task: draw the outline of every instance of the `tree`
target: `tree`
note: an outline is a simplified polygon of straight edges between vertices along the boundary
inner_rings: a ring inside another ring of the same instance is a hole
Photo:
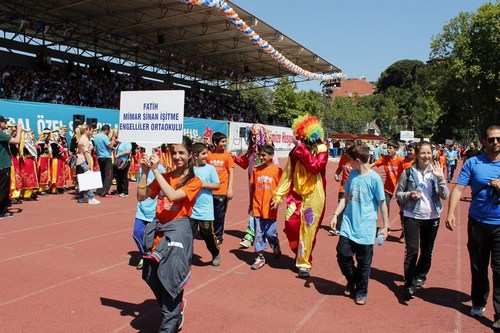
[[[439,120],[439,131],[441,136],[451,135],[459,139],[466,138],[469,126],[474,126],[477,132],[482,132],[485,127],[499,122],[498,113],[500,102],[499,92],[500,88],[500,33],[500,3],[487,3],[481,6],[476,13],[461,13],[444,26],[443,31],[433,38],[431,45],[431,57],[435,60],[433,65],[442,75],[436,85],[436,98],[443,111],[443,115]]]
[[[297,107],[299,111],[303,114],[307,113],[308,114],[316,116],[320,119],[323,118],[323,114],[325,109],[325,102],[324,98],[320,92],[311,90],[307,91],[299,91],[297,97]]]
[[[401,60],[394,63],[387,68],[381,75],[379,79],[376,84],[377,92],[382,93],[386,91],[391,87],[407,88],[411,88],[414,84],[418,82],[418,74],[419,70],[426,66],[421,61],[415,60]]]
[[[239,91],[241,95],[244,99],[251,100],[254,104],[259,114],[261,119],[267,119],[272,113],[273,105],[272,107],[273,92],[271,89],[263,87],[259,87],[252,83],[247,83],[242,87],[240,83]]]
[[[374,117],[373,109],[366,106],[359,102],[361,98],[356,95],[353,97],[338,97],[330,103],[329,107],[326,110],[323,120],[323,124],[326,130],[343,133],[361,134],[365,134],[369,123],[373,121]]]
[[[295,90],[297,89],[297,85],[289,80],[288,77],[282,77],[279,81],[275,88],[274,93],[272,104],[274,109],[272,113],[274,122],[289,122],[301,114],[301,110],[299,110],[298,101],[298,96]]]

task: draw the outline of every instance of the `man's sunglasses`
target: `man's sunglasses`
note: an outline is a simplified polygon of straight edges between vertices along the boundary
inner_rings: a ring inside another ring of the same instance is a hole
[[[489,144],[490,142],[490,144],[495,142],[495,140],[500,143],[500,137],[490,137],[486,139]]]

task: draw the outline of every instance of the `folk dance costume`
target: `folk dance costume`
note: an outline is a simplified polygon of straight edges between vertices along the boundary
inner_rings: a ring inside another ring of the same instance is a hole
[[[137,179],[138,173],[140,166],[140,161],[142,157],[144,154],[140,152],[140,148],[139,146],[135,146],[135,150],[134,150],[130,160],[130,164],[128,176],[131,181],[136,181]]]
[[[39,184],[38,193],[42,195],[47,194],[49,190],[50,172],[50,151],[49,146],[50,134],[50,130],[47,129],[42,131],[39,136],[37,143],[38,165],[38,178]]]
[[[328,148],[322,141],[324,133],[322,128],[316,117],[307,115],[296,119],[293,123],[292,128],[296,137],[301,142],[289,153],[289,157],[279,184],[274,193],[273,201],[280,204],[285,196],[287,205],[284,231],[288,239],[290,248],[296,255],[296,265],[299,269],[299,277],[309,277],[312,264],[312,253],[316,239],[316,234],[321,224],[324,213],[326,196],[325,192],[326,184],[325,173],[328,160]]]
[[[67,182],[71,181],[74,177],[73,172],[70,167],[68,163],[69,157],[70,156],[69,151],[68,143],[66,138],[67,132],[67,126],[63,125],[59,126],[59,137],[61,141],[61,144],[65,151],[67,157],[67,161],[65,161],[66,165],[65,172],[65,181]]]
[[[52,158],[51,163],[51,179],[50,184],[51,194],[55,194],[62,193],[65,187],[66,183],[66,168],[67,153],[61,143],[58,131],[53,131],[50,142],[50,149]]]
[[[36,143],[34,139],[34,132],[30,130],[22,130],[21,140],[19,148],[20,156],[19,161],[20,173],[22,181],[22,191],[21,195],[24,200],[29,200],[35,197],[34,191],[39,187],[37,173],[37,154]]]
[[[10,172],[10,199],[12,203],[20,203],[19,199],[20,199],[21,195],[22,185],[22,180],[20,172],[19,161],[19,148],[17,144],[9,144],[10,148],[12,161],[12,164]]]

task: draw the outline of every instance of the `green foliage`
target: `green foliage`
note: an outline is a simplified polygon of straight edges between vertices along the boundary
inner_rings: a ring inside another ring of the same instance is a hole
[[[357,95],[351,98],[347,97],[338,97],[330,103],[324,114],[323,123],[326,131],[331,132],[348,133],[357,134],[366,133],[368,124],[373,120],[374,114],[373,109],[359,102],[362,98],[359,98]]]
[[[239,92],[245,100],[251,100],[255,105],[257,110],[260,114],[266,118],[272,114],[272,104],[273,92],[270,88],[258,87],[253,84],[254,83],[250,83],[241,88],[245,88]]]
[[[381,75],[381,76],[377,82],[376,87],[378,92],[382,93],[386,91],[391,87],[410,88],[418,81],[419,71],[426,65],[420,61],[416,60],[400,60],[389,66]]]
[[[301,115],[302,114],[308,113],[308,114],[317,116],[319,119],[323,118],[323,114],[325,109],[325,103],[323,95],[319,92],[311,90],[307,91],[299,91],[297,98],[297,107]]]
[[[431,56],[439,60],[434,66],[443,75],[436,83],[436,98],[443,111],[443,115],[439,120],[438,131],[441,138],[453,138],[459,140],[468,138],[471,125],[479,133],[487,126],[499,123],[498,112],[500,105],[499,93],[500,89],[500,30],[500,2],[493,4],[488,2],[479,8],[477,13],[461,13],[444,26],[443,31],[434,38],[431,44]]]
[[[302,113],[300,109],[299,111],[298,96],[296,92],[297,85],[289,80],[288,77],[281,77],[279,82],[275,89],[272,103],[273,107],[273,115],[275,120],[280,121],[288,121],[293,119]]]

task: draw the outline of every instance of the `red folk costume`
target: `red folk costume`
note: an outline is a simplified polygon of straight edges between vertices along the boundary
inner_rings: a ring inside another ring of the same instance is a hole
[[[20,154],[19,163],[20,171],[22,182],[22,195],[23,199],[30,200],[33,196],[35,191],[39,186],[37,174],[37,151],[36,144],[33,131],[29,130],[24,130],[21,136],[21,140],[19,148]]]
[[[66,162],[65,175],[65,181],[67,182],[72,180],[74,176],[70,166],[68,165],[69,157],[69,150],[68,143],[66,138],[67,132],[67,126],[63,125],[59,126],[59,135],[61,142],[61,144],[65,151],[67,158]]]
[[[315,244],[317,232],[321,224],[324,214],[326,195],[326,180],[325,176],[328,159],[328,148],[322,141],[324,134],[322,127],[316,117],[306,115],[295,120],[292,126],[296,138],[301,141],[289,154],[289,157],[279,184],[274,193],[273,202],[282,203],[282,198],[286,197],[287,206],[285,220],[285,232],[291,249],[296,255],[296,265],[299,269],[299,276],[308,277],[312,264],[312,252]]]
[[[140,166],[140,161],[144,153],[141,153],[140,148],[138,145],[131,157],[130,161],[130,165],[129,169],[128,176],[131,181],[136,181],[137,179],[138,173]]]
[[[53,131],[52,134],[50,144],[50,149],[52,158],[51,163],[51,193],[54,194],[58,193],[58,189],[64,189],[66,182],[66,168],[67,166],[66,161],[68,157],[67,153],[62,145],[59,135],[58,131]]]
[[[17,144],[9,144],[9,148],[11,153],[12,165],[10,169],[10,198],[13,202],[17,201],[20,197],[22,188],[22,180],[20,175],[19,162],[19,148]],[[16,135],[16,130],[10,123],[7,127],[7,133],[13,137],[17,136]]]
[[[49,191],[50,173],[50,151],[49,146],[50,134],[50,130],[44,130],[39,136],[37,144],[38,162],[38,175],[39,187],[38,192],[41,194],[45,194]]]

